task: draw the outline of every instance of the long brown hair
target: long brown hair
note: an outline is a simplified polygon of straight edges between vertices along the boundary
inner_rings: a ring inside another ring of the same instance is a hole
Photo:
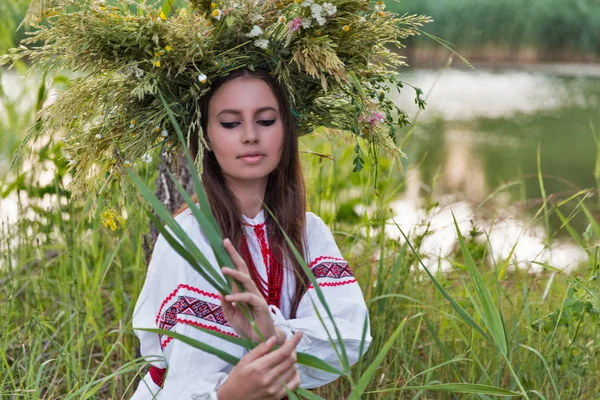
[[[287,93],[274,77],[264,70],[256,70],[240,69],[213,83],[210,92],[200,100],[201,117],[199,116],[204,136],[207,131],[208,107],[213,94],[225,83],[237,78],[250,76],[258,78],[267,83],[277,99],[284,129],[284,135],[280,161],[274,171],[269,175],[264,200],[264,204],[273,214],[300,254],[304,255],[304,235],[306,219],[306,196],[298,149],[298,138],[289,103]],[[203,166],[202,179],[212,211],[220,227],[224,237],[229,238],[238,250],[240,248],[243,234],[241,213],[237,208],[233,194],[228,187],[214,153],[205,150],[203,156]],[[265,220],[270,247],[273,253],[281,252],[285,264],[290,266],[296,277],[296,285],[291,305],[291,318],[295,318],[299,302],[307,289],[309,280],[294,256],[290,247],[285,240],[276,223],[267,211],[265,211]],[[192,133],[189,141],[191,155],[196,158],[198,150],[198,133]],[[174,214],[176,215],[188,208],[185,204]],[[244,260],[249,264],[251,260]]]

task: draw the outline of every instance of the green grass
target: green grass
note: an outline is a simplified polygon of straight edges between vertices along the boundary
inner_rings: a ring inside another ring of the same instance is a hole
[[[321,214],[333,229],[341,249],[353,267],[369,303],[374,341],[367,355],[352,372],[358,376],[370,365],[392,335],[398,334],[388,355],[381,360],[363,398],[457,398],[465,395],[422,389],[388,391],[396,388],[425,387],[441,383],[468,383],[493,386],[519,393],[519,382],[531,398],[536,398],[534,391],[546,398],[591,398],[600,389],[597,332],[598,280],[587,281],[598,272],[582,266],[579,281],[560,273],[551,278],[553,272],[531,275],[524,271],[504,272],[509,261],[499,260],[494,266],[485,261],[486,246],[475,242],[467,235],[465,243],[481,276],[479,282],[491,295],[492,305],[500,301],[509,349],[506,359],[495,342],[486,340],[454,310],[418,264],[417,257],[408,246],[388,239],[378,231],[388,216],[387,205],[402,184],[402,179],[391,165],[385,165],[378,186],[379,197],[375,197],[368,173],[354,174],[349,171],[353,151],[328,138],[304,138],[302,145],[320,153],[335,155],[335,161],[308,154],[303,155],[311,209]],[[130,396],[136,372],[141,366],[136,357],[137,342],[131,332],[131,312],[146,271],[142,245],[148,219],[138,208],[131,208],[125,226],[114,232],[102,225],[98,213],[89,220],[84,217],[82,202],[72,201],[61,210],[38,210],[34,221],[25,221],[2,235],[0,282],[5,290],[0,302],[3,319],[0,352],[0,393],[8,398],[86,398],[113,399]],[[479,301],[459,249],[451,259],[456,271],[442,275],[431,271],[438,283],[473,319],[489,335]],[[351,391],[347,383],[339,381],[317,391],[327,399],[340,399]],[[351,205],[358,202],[377,203],[377,211],[370,217],[354,214]],[[593,235],[581,241],[593,254],[596,250]],[[420,237],[411,237],[411,243],[419,255]],[[488,299],[488,312],[494,311]],[[592,257],[589,268],[596,264]],[[473,394],[473,398],[489,398]],[[459,394],[460,387],[452,387]]]
[[[600,9],[596,0],[506,0],[502,1],[488,0],[405,0],[396,3],[388,1],[388,8],[399,13],[409,12],[431,16],[434,21],[423,29],[456,45],[459,51],[477,50],[486,47],[494,47],[498,49],[526,50],[533,49],[543,56],[549,56],[553,53],[572,52],[587,54],[597,54],[600,49],[600,37],[596,34],[600,28]],[[423,36],[418,43],[437,48],[440,46]]]

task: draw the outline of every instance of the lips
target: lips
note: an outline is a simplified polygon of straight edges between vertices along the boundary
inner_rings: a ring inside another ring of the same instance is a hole
[[[237,157],[240,158],[247,158],[258,157],[262,157],[266,156],[264,153],[255,151],[250,151],[252,152],[247,152],[242,154]]]

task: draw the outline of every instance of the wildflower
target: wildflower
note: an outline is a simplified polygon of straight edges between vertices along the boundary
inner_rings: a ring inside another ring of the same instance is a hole
[[[214,9],[211,14],[215,19],[220,20],[222,16],[222,13],[220,9]]]
[[[300,4],[304,1],[302,0],[295,0],[296,5],[297,4]]]
[[[155,133],[159,133],[160,131],[160,126],[156,126],[154,129],[154,131]]]
[[[379,11],[381,12],[378,12],[378,16],[381,17],[385,16],[385,13],[383,11]]]
[[[134,118],[132,121],[131,119],[130,126],[129,128],[131,129],[135,128],[136,124],[137,126],[137,122]]]
[[[320,16],[321,17],[315,18],[315,19],[319,25],[319,26],[323,26],[326,22],[326,19],[325,18]]]
[[[106,11],[107,7],[103,4],[101,4],[100,3],[99,8],[101,11]]]
[[[248,37],[256,37],[262,34],[263,32],[261,28],[257,25],[254,25],[251,31],[247,34],[245,35]]]
[[[275,5],[276,8],[278,9],[282,9],[283,7],[283,3],[279,2],[278,1]]]
[[[203,84],[207,82],[207,76],[205,74],[201,73],[198,75],[198,79],[202,84],[203,82]]]
[[[161,66],[161,61],[159,60],[157,60],[154,62],[154,66],[158,68],[159,67]]]
[[[349,25],[344,25],[342,28],[342,29],[344,32],[348,32],[350,29]]]
[[[363,135],[367,135],[369,133],[369,129],[365,127],[362,129],[362,131]]]
[[[126,160],[123,162],[123,166],[129,168],[132,166],[131,162],[127,160]]]
[[[331,3],[326,2],[324,3],[323,4],[323,8],[326,12],[328,16],[333,16],[337,11],[337,7]]]
[[[268,45],[268,40],[264,39],[261,38],[254,41],[254,45],[257,47],[264,49],[266,49]]]
[[[165,52],[169,52],[172,51],[172,47],[170,45],[166,45],[164,49],[167,51]]]
[[[68,165],[72,165],[76,164],[76,160],[73,159],[71,155],[67,154],[66,153],[64,157],[67,162],[68,160]]]
[[[68,143],[68,138],[67,137],[63,137],[62,140],[65,144]]]
[[[152,161],[152,157],[149,153],[145,153],[147,154],[142,155],[141,160],[146,163],[151,163]]]
[[[210,21],[206,21],[205,25],[206,27],[210,27],[212,24],[212,22]],[[199,32],[197,35],[199,37],[201,36]]]
[[[310,7],[314,2],[314,0],[303,0],[302,4],[301,2],[301,7]]]
[[[319,4],[316,3],[311,5],[311,11],[313,18],[317,19],[317,18],[321,17],[322,11],[323,11],[323,7]]]
[[[211,2],[211,7],[212,9],[216,9],[217,8],[217,4],[215,2]]]
[[[100,139],[102,139],[102,135],[101,134],[97,134],[96,133],[95,138],[99,140]]]
[[[279,22],[283,24],[285,24],[286,20],[286,17],[282,15],[279,18]]]
[[[301,24],[302,28],[307,29],[312,25],[312,19],[310,18],[307,18],[303,19]]]
[[[165,129],[163,129],[161,133],[161,136],[166,138],[168,135],[168,131]]]
[[[107,208],[101,215],[101,222],[106,228],[110,228],[113,232],[117,229],[117,225],[115,221],[118,217],[118,215],[113,209]]]
[[[300,17],[296,17],[291,21],[290,22],[288,26],[290,31],[295,32],[299,30],[302,24],[302,20]]]

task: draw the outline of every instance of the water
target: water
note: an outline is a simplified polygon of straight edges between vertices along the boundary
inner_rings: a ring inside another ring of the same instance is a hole
[[[600,67],[566,65],[497,70],[492,69],[435,71],[431,70],[416,70],[404,74],[402,79],[424,90],[428,105],[425,111],[415,111],[414,93],[407,89],[397,98],[399,105],[414,115],[417,127],[406,148],[407,189],[392,206],[403,229],[424,232],[423,221],[430,221],[433,232],[423,243],[424,251],[429,254],[430,266],[436,266],[438,256],[448,256],[456,245],[451,213],[455,213],[464,234],[475,224],[490,236],[491,254],[497,261],[511,257],[513,265],[537,271],[541,266],[530,261],[544,262],[569,270],[587,258],[586,253],[567,239],[565,229],[557,231],[552,246],[545,246],[546,229],[542,215],[532,222],[533,217],[543,204],[538,179],[537,154],[539,145],[544,186],[554,203],[564,200],[584,189],[597,189],[594,173],[597,154],[593,131],[595,126],[600,134],[598,99],[600,92]],[[580,233],[588,226],[585,216],[580,213],[571,222]],[[550,218],[550,233],[560,229],[560,220],[553,214]],[[568,216],[578,201],[572,201],[560,208]],[[389,225],[389,234],[399,236],[395,225]],[[592,199],[587,204],[597,210],[598,200]],[[439,204],[429,212],[424,211],[432,202]],[[441,268],[452,268],[446,261]],[[511,256],[512,246],[518,244]]]

